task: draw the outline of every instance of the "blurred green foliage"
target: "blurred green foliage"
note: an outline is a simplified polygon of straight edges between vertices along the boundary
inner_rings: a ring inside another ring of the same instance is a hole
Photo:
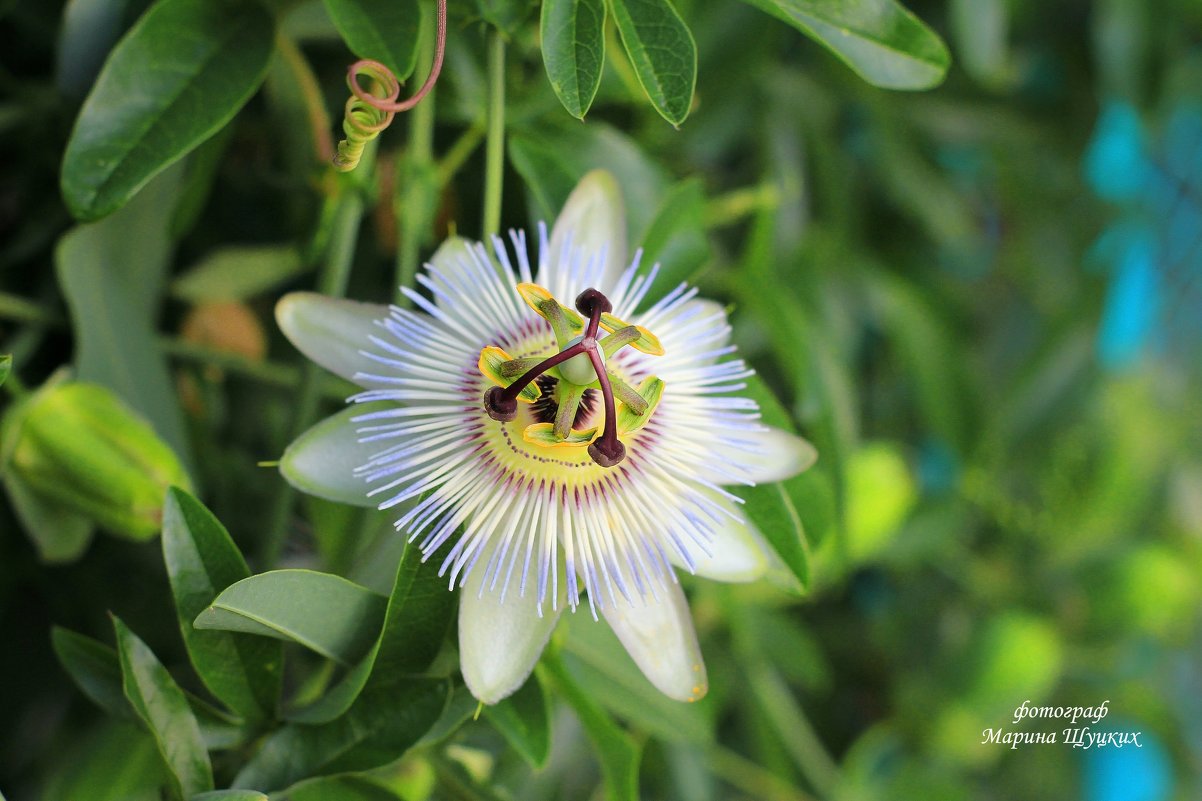
[[[1095,355],[1108,276],[1086,268],[1086,250],[1120,214],[1084,181],[1081,163],[1102,102],[1125,102],[1155,129],[1179,103],[1198,100],[1202,11],[1188,1],[1089,0],[1043,5],[1013,0],[814,2],[480,0],[452,7],[446,64],[433,99],[396,122],[356,174],[336,177],[328,166],[351,53],[425,77],[432,3],[253,0],[7,0],[0,12],[0,411],[3,415],[0,514],[0,787],[11,801],[263,797],[232,784],[273,790],[277,799],[729,799],[1197,798],[1202,747],[1199,604],[1202,599],[1202,431],[1197,350],[1156,350],[1116,369]],[[787,565],[808,594],[688,581],[711,691],[695,706],[672,703],[652,689],[607,629],[575,615],[523,690],[477,718],[446,641],[454,606],[380,513],[295,494],[266,463],[349,393],[350,384],[321,376],[280,337],[270,312],[282,291],[298,288],[385,302],[449,232],[478,237],[494,210],[506,228],[552,219],[579,176],[597,166],[615,173],[627,202],[629,240],[662,265],[661,289],[687,279],[734,309],[735,340],[780,403],[764,395],[765,413],[816,443],[819,465],[778,491],[779,517],[795,508],[809,545]],[[1011,720],[1026,700],[1041,706],[1109,705],[1113,729],[1144,732],[1144,758],[1051,745],[982,745],[982,729],[1060,732],[1060,722]],[[101,432],[71,404],[31,422],[50,449],[17,434],[31,406],[70,396],[101,416]],[[504,94],[503,169],[490,172],[485,143],[497,90]],[[1196,235],[1185,281],[1201,280]],[[484,196],[503,179],[497,209]]]

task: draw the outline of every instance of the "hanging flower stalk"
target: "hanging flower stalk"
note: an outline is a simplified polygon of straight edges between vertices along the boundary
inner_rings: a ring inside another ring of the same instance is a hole
[[[741,511],[736,486],[783,480],[809,467],[816,455],[806,441],[759,423],[756,403],[738,394],[752,372],[734,353],[724,309],[683,284],[648,304],[656,272],[625,261],[624,213],[614,178],[594,171],[576,188],[550,234],[540,226],[537,263],[529,262],[524,233],[511,233],[512,252],[495,236],[491,247],[454,238],[441,247],[419,280],[430,296],[403,288],[416,310],[376,307],[301,293],[285,297],[276,311],[282,330],[307,356],[365,388],[351,399],[357,406],[306,434],[284,454],[283,473],[301,488],[357,485],[368,503],[397,513],[395,526],[429,558],[441,555],[440,574],[461,591],[459,637],[462,672],[475,697],[492,704],[516,690],[529,675],[563,608],[577,609],[584,595],[594,617],[604,617],[647,677],[667,696],[692,702],[707,692],[705,670],[676,569],[724,581],[754,581],[775,566],[776,555]]]

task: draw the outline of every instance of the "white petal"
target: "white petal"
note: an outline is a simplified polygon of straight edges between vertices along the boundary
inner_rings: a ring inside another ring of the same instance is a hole
[[[377,504],[367,496],[369,485],[361,478],[354,475],[354,469],[366,462],[383,447],[379,442],[360,444],[353,417],[373,411],[389,408],[391,404],[371,403],[357,405],[342,411],[314,425],[289,445],[280,461],[279,470],[288,482],[305,493],[343,503],[372,508]]]
[[[480,274],[470,249],[471,242],[461,237],[451,235],[439,247],[429,260],[429,275],[436,283],[437,291],[433,294],[437,307],[457,320],[471,319],[469,310],[456,303],[456,298],[469,291],[473,297],[480,293],[471,291],[471,287],[480,283]]]
[[[633,606],[624,599],[615,604],[606,604],[601,612],[639,668],[655,687],[670,698],[682,701],[695,701],[704,696],[708,689],[707,677],[688,606],[679,584],[669,582],[667,586],[657,588],[658,599],[649,595],[635,597]]]
[[[616,178],[609,171],[593,170],[584,176],[571,193],[553,227],[550,238],[549,259],[550,270],[557,275],[566,267],[569,254],[564,250],[570,238],[572,250],[579,251],[586,259],[604,249],[606,255],[603,270],[594,285],[603,292],[611,292],[626,266],[627,244],[624,204]],[[588,287],[568,286],[569,291],[577,293]],[[562,302],[572,305],[575,297],[559,297]],[[556,287],[548,287],[554,294]],[[565,296],[569,292],[560,290]]]
[[[295,346],[310,359],[335,374],[369,388],[377,387],[373,382],[356,381],[355,374],[361,372],[379,372],[380,364],[364,356],[360,351],[373,348],[369,337],[382,331],[374,322],[388,316],[388,308],[383,305],[371,304],[333,298],[310,292],[296,292],[285,295],[276,305],[275,316],[280,329]]]
[[[702,577],[725,582],[740,583],[755,581],[765,576],[774,564],[772,552],[760,533],[750,522],[745,520],[742,507],[715,493],[706,492],[712,502],[726,509],[731,516],[724,517],[717,522],[710,521],[713,531],[712,540],[705,545],[708,554],[698,545],[690,545],[690,552],[694,564],[693,573]],[[674,551],[669,551],[669,557],[674,565],[684,570],[689,570],[683,559]]]
[[[469,575],[466,585],[459,590],[461,597],[459,612],[459,642],[461,671],[472,695],[486,704],[495,704],[519,689],[531,673],[547,643],[565,605],[561,599],[555,610],[545,603],[539,616],[535,565],[531,564],[526,591],[522,594],[514,587],[510,587],[502,603],[500,588],[480,590],[486,578],[485,566],[491,554],[490,548],[480,559]]]
[[[722,484],[735,483],[728,468],[737,464],[739,475],[754,483],[773,483],[793,477],[811,467],[817,459],[817,451],[807,440],[771,426],[759,431],[753,430],[738,433],[738,443],[715,438],[710,448],[712,454],[709,464],[699,466],[698,476],[704,480]]]

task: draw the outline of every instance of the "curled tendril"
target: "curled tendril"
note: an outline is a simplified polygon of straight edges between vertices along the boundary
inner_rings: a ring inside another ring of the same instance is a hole
[[[352,170],[358,164],[366,145],[380,134],[393,120],[395,113],[412,109],[430,92],[438,78],[444,61],[447,23],[446,14],[446,0],[438,0],[436,44],[434,58],[430,73],[423,84],[412,97],[398,103],[401,82],[390,69],[379,62],[368,59],[357,61],[348,68],[347,82],[352,94],[345,107],[343,126],[347,138],[339,142],[334,161],[335,168],[344,172]],[[360,75],[371,79],[371,89],[365,89],[360,82]]]
[[[395,113],[382,111],[364,99],[359,93],[355,91],[345,105],[343,125],[346,138],[339,142],[334,160],[335,169],[345,172],[352,170],[358,165],[367,144],[378,136],[392,121]],[[382,96],[393,101],[399,95],[400,87],[395,75],[384,65],[368,60],[362,60],[351,66],[351,74],[355,76],[361,73],[370,77],[386,93]]]

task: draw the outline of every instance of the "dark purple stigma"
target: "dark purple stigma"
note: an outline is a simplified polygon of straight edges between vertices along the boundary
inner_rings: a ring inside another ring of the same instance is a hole
[[[490,387],[483,395],[484,407],[490,418],[502,422],[511,422],[517,417],[517,397],[526,386],[550,369],[578,355],[587,354],[597,376],[602,395],[604,414],[604,424],[601,436],[588,447],[589,455],[598,465],[608,468],[621,463],[625,457],[625,448],[617,436],[617,416],[613,389],[604,365],[597,339],[602,314],[612,311],[612,303],[596,288],[588,288],[576,298],[575,307],[590,318],[581,341],[562,350],[532,367],[506,388]]]

